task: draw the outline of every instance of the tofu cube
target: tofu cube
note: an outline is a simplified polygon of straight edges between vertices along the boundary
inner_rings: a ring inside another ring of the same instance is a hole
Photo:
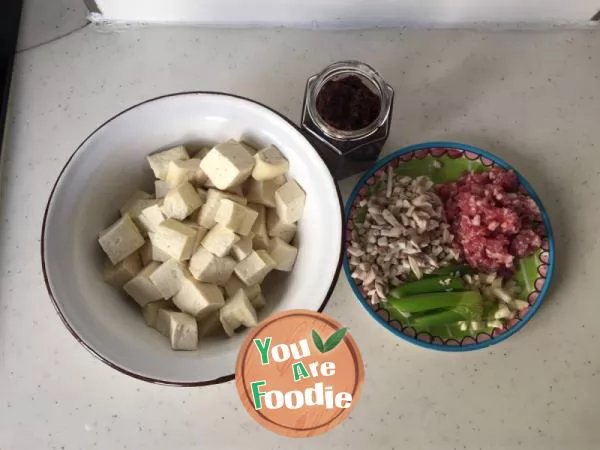
[[[138,273],[142,270],[142,266],[140,254],[136,252],[130,255],[114,266],[107,257],[105,259],[103,273],[104,281],[109,284],[116,287],[121,287],[130,280]]]
[[[146,304],[143,308],[143,315],[146,325],[152,328],[156,328],[156,323],[158,312],[162,309],[173,311],[175,307],[170,301],[164,300],[159,300]]]
[[[125,214],[129,215],[131,217],[135,224],[142,233],[145,234],[144,226],[140,220],[140,216],[142,211],[147,208],[157,204],[160,200],[152,199],[139,199],[132,202]]]
[[[224,287],[226,293],[228,297],[232,297],[236,294],[239,289],[243,289],[250,300],[251,300],[261,294],[261,289],[259,284],[248,286],[244,283],[234,274],[230,278],[227,282]]]
[[[196,190],[189,182],[183,182],[169,191],[165,196],[162,209],[164,215],[168,218],[173,218],[179,220],[183,220],[203,204]]]
[[[238,278],[248,286],[261,283],[267,274],[275,268],[276,263],[265,250],[254,250],[247,258],[240,262],[239,262],[234,271]]]
[[[297,225],[294,223],[288,223],[280,219],[275,209],[269,209],[267,212],[267,232],[270,237],[275,238],[279,238],[287,243],[291,242],[297,230]]]
[[[247,197],[249,201],[267,206],[267,207],[275,208],[275,192],[282,185],[279,179],[263,180],[256,180],[252,178],[246,183]]]
[[[232,231],[218,224],[208,231],[201,244],[205,249],[217,256],[223,257],[229,253],[232,247],[240,238]]]
[[[251,232],[248,236],[243,236],[235,243],[233,245],[231,249],[231,253],[238,262],[246,258],[252,252],[253,248],[253,240],[254,236]]]
[[[179,262],[173,259],[169,259],[160,265],[149,277],[161,294],[164,299],[168,299],[174,296],[180,289],[183,281],[188,275],[188,271],[186,267]]]
[[[233,201],[242,205],[246,205],[247,201],[245,198],[234,194],[224,192],[214,189],[208,189],[206,200],[200,211],[198,220],[198,224],[208,229],[212,228],[216,223],[215,218],[222,199],[228,199]]]
[[[228,189],[245,181],[250,175],[254,166],[254,159],[239,142],[229,141],[218,145],[211,150],[202,160],[200,167],[216,187],[222,190]]]
[[[126,202],[120,209],[120,214],[123,215],[127,214],[132,208],[134,204],[139,200],[153,200],[152,195],[144,191],[139,190],[134,192],[131,196]]]
[[[155,180],[154,184],[155,188],[155,195],[156,199],[160,199],[164,198],[170,189],[170,187],[167,181],[161,180]]]
[[[252,298],[250,298],[250,301],[256,310],[259,310],[266,306],[266,301],[261,292],[260,294]]]
[[[290,245],[281,239],[276,237],[271,240],[269,248],[269,254],[276,264],[275,266],[275,270],[284,271],[288,272],[292,270],[298,251],[296,247]]]
[[[157,247],[155,243],[156,239],[156,234],[149,231],[148,236],[149,242],[144,246],[148,245],[149,249],[144,251],[147,255],[142,254],[143,261],[147,260],[146,264],[151,261],[164,262],[171,258],[169,254]],[[144,250],[144,247],[141,249]]]
[[[225,192],[236,195],[242,197],[244,196],[244,191],[243,184],[239,184],[241,185],[237,185],[226,190]]]
[[[184,261],[191,258],[197,234],[196,230],[173,219],[166,219],[157,227],[157,231],[151,237],[152,244],[159,250],[165,253],[177,261]]]
[[[247,236],[250,232],[258,216],[258,212],[252,209],[227,199],[222,199],[221,201],[215,217],[215,221],[225,227],[243,236]]]
[[[256,148],[246,142],[242,141],[239,141],[240,145],[249,153],[249,155],[254,157],[254,156],[257,152]]]
[[[192,158],[188,160],[169,161],[166,180],[171,189],[186,181],[196,185],[201,186],[209,179],[200,167],[201,160],[196,158]]]
[[[155,232],[158,226],[165,220],[160,203],[154,203],[153,205],[149,206],[142,210],[138,217],[138,221],[140,225],[140,230],[146,233],[151,232]]]
[[[234,296],[227,300],[220,311],[220,320],[226,333],[230,336],[233,336],[235,332],[240,326],[251,327],[256,326],[258,322],[256,312],[254,308],[243,290],[238,290]]]
[[[267,231],[266,220],[266,210],[265,206],[260,204],[254,203],[249,203],[248,207],[258,212],[258,216],[253,225],[251,232],[253,235],[253,247],[256,251],[256,249],[267,249],[269,240]]]
[[[224,330],[220,321],[220,316],[219,311],[215,311],[207,317],[199,321],[198,322],[198,339],[208,336],[215,335],[225,331]]]
[[[156,329],[162,334],[169,338],[172,350],[196,350],[198,343],[198,332],[196,319],[184,313],[161,309],[158,313],[156,323]]]
[[[140,249],[138,253],[141,259],[141,263],[144,267],[145,266],[151,262],[152,260],[153,262],[152,253],[152,246],[150,242],[151,241],[146,241],[145,243]]]
[[[189,160],[189,155],[184,146],[179,146],[174,148],[153,154],[147,157],[148,162],[156,178],[162,180],[166,180],[169,162],[179,160]]]
[[[199,282],[191,278],[186,278],[183,282],[180,290],[173,298],[174,304],[182,311],[193,316],[198,319],[204,318],[214,311],[223,306],[225,302],[221,290],[216,285]]]
[[[233,258],[227,256],[219,257],[214,255],[202,247],[200,247],[191,258],[189,266],[189,270],[194,278],[203,282],[216,284],[220,286],[224,286],[231,276],[237,263]]]
[[[208,153],[212,148],[213,147],[206,147],[202,146],[194,150],[188,149],[189,154],[193,156],[193,158],[202,160]]]
[[[256,250],[267,250],[270,244],[270,238],[266,235],[255,235],[253,238],[253,249]]]
[[[130,296],[142,307],[151,302],[162,299],[161,293],[150,279],[150,277],[154,271],[158,268],[160,264],[156,262],[152,262],[142,269],[136,276],[126,283],[123,287],[126,293]]]
[[[99,244],[110,260],[112,264],[116,265],[135,252],[142,247],[145,241],[142,235],[134,223],[130,216],[126,214],[105,230],[101,231],[99,235]]]
[[[280,218],[287,223],[295,223],[302,217],[305,204],[306,196],[304,192],[294,180],[288,180],[285,184],[278,188],[275,194],[275,200],[277,213]]]
[[[203,206],[205,204],[207,200],[208,194],[207,190],[202,188],[197,188],[196,190],[201,201]]]
[[[287,160],[276,147],[271,145],[259,151],[254,155],[255,165],[252,173],[252,177],[257,180],[268,180],[284,174],[289,170],[289,164]]]
[[[194,247],[192,253],[192,255],[197,251],[200,246],[202,241],[206,235],[208,231],[207,229],[198,225],[197,223],[189,221],[185,221],[184,224],[190,227],[195,229],[197,234],[196,235],[194,243]]]

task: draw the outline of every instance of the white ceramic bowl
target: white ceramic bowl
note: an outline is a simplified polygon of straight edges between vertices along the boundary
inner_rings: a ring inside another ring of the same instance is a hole
[[[42,263],[48,291],[59,315],[76,339],[101,360],[120,371],[144,380],[173,385],[192,386],[232,380],[238,351],[244,336],[243,332],[232,338],[202,342],[195,352],[175,352],[170,349],[167,340],[145,325],[138,307],[122,293],[103,282],[101,272],[102,253],[97,242],[98,232],[118,219],[118,209],[132,192],[140,188],[152,189],[152,174],[146,162],[147,154],[181,144],[212,144],[232,138],[244,140],[256,146],[275,144],[290,161],[290,173],[306,191],[307,197],[304,216],[299,223],[297,238],[300,253],[291,274],[271,274],[265,282],[265,295],[268,305],[258,314],[261,319],[274,312],[292,309],[322,310],[339,275],[342,251],[342,204],[338,189],[327,168],[314,149],[293,124],[272,110],[249,100],[225,94],[197,92],[171,95],[151,100],[124,111],[101,126],[79,146],[62,171],[51,193],[44,219],[42,234]]]

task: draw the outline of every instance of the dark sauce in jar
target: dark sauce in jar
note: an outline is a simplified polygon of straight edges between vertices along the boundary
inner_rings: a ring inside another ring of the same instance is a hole
[[[393,107],[394,90],[372,67],[359,61],[339,61],[328,66],[318,74],[311,76],[307,81],[302,111],[301,127],[305,135],[311,142],[331,172],[335,179],[342,179],[369,169],[378,158],[389,134]]]
[[[351,75],[340,79],[327,81],[319,91],[316,101],[316,108],[323,120],[330,126],[339,130],[348,131],[359,130],[368,126],[378,117],[381,109],[381,100],[357,75]]]

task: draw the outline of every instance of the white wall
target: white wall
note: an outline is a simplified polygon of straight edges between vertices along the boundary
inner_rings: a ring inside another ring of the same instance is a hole
[[[551,23],[584,22],[590,19],[600,7],[600,0],[95,0],[102,14],[94,19],[101,20],[132,22],[170,22],[242,26],[255,25],[298,26],[308,28],[347,28],[420,24],[446,26],[477,22],[514,23],[520,22],[533,23]]]

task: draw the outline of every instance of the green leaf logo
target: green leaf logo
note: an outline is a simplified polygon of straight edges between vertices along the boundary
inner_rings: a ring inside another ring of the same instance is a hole
[[[322,339],[316,331],[317,330],[312,330],[312,335],[313,341],[318,350],[322,353],[326,353],[334,349],[343,339],[347,331],[346,326],[336,331],[323,343]]]
[[[318,350],[322,353],[324,353],[324,345],[322,340],[320,336],[317,332],[317,331],[313,329],[312,331],[312,335],[313,341]]]

